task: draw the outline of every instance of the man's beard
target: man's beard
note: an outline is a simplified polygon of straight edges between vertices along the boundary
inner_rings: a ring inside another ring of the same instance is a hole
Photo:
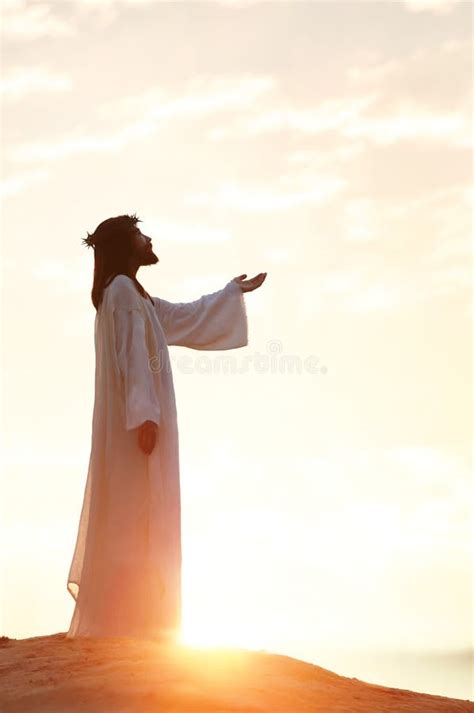
[[[144,260],[142,264],[143,266],[156,264],[159,260],[157,256],[153,252],[149,252],[144,255]]]

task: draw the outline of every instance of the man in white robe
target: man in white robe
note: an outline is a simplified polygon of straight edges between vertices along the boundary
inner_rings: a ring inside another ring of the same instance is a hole
[[[67,582],[68,590],[76,602],[67,637],[94,636],[178,637],[181,623],[181,517],[177,413],[168,345],[178,345],[200,350],[225,350],[248,345],[248,326],[243,293],[262,285],[266,272],[244,282],[243,275],[230,281],[221,289],[190,302],[174,303],[158,297],[151,298],[134,276],[140,265],[159,261],[150,259],[151,241],[137,228],[130,274],[117,274],[105,287],[95,321],[95,350],[96,354],[95,393],[90,460],[75,548]]]

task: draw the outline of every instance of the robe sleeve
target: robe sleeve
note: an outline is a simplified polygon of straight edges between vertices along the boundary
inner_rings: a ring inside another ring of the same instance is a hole
[[[232,279],[221,290],[205,295],[191,302],[174,303],[158,297],[153,298],[156,312],[166,338],[167,345],[178,345],[200,350],[224,350],[246,346],[248,342],[248,324],[245,303],[241,287]]]
[[[126,431],[139,427],[146,420],[154,421],[158,426],[160,422],[160,406],[153,375],[149,362],[149,357],[146,339],[146,328],[143,315],[139,309],[116,307],[113,311],[116,353],[121,379]]]

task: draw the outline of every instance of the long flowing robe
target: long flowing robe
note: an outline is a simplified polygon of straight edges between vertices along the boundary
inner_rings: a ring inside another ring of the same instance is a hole
[[[75,548],[66,586],[76,603],[67,636],[122,636],[151,637],[178,634],[181,626],[181,511],[177,411],[168,346],[177,345],[199,350],[226,350],[248,345],[248,326],[243,292],[233,279],[222,289],[190,302],[174,303],[155,296],[152,301],[141,296],[134,282],[121,273],[104,289],[102,301],[96,314],[94,337],[96,358],[91,453]],[[148,419],[158,424],[158,440],[151,454],[147,455],[139,448],[137,428]]]

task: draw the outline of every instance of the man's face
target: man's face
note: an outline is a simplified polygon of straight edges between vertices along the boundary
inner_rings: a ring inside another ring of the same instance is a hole
[[[142,233],[138,227],[135,227],[135,231],[132,238],[132,248],[134,257],[138,260],[139,265],[149,265],[157,263],[159,259],[152,249],[152,242],[151,238]]]

